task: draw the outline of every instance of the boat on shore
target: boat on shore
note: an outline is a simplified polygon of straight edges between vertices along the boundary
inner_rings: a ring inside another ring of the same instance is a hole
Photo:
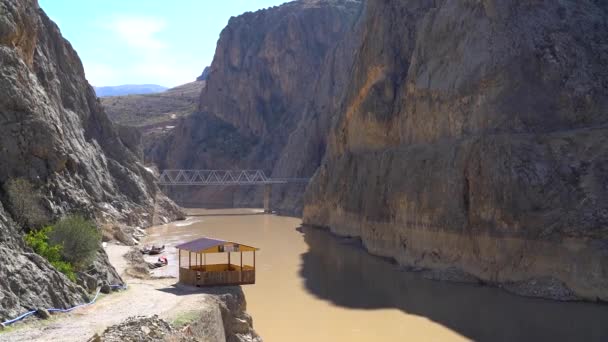
[[[144,248],[140,250],[142,254],[155,255],[161,254],[165,250],[165,246],[158,247],[153,245],[152,247],[145,246]]]

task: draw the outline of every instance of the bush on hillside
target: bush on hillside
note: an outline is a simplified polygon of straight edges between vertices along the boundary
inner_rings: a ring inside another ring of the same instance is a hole
[[[53,227],[49,226],[39,230],[31,230],[25,237],[26,244],[32,248],[35,252],[49,261],[49,263],[59,271],[67,276],[71,280],[76,282],[76,278],[73,267],[70,263],[63,260],[62,257],[62,247],[63,246],[49,243],[49,234],[53,232]]]
[[[68,216],[56,223],[49,234],[50,241],[54,244],[62,246],[61,253],[63,259],[73,265],[76,270],[82,270],[92,264],[101,241],[101,234],[92,222],[80,216]]]
[[[40,227],[48,223],[49,219],[46,211],[41,204],[41,197],[39,193],[29,181],[21,178],[9,180],[6,186],[6,191],[9,203],[9,210],[13,219],[23,228],[35,228]]]

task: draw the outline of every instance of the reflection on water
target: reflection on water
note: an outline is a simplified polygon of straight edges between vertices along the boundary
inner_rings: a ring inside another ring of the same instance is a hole
[[[479,341],[608,341],[608,306],[585,303],[567,303],[519,297],[494,288],[427,280],[414,273],[399,272],[396,266],[383,259],[371,256],[356,245],[345,239],[337,238],[324,231],[304,226],[302,231],[310,250],[302,256],[303,262],[301,272],[308,290],[317,296],[342,307],[362,309],[397,308],[406,313],[424,316],[469,338]]]
[[[608,341],[608,306],[577,303],[563,303],[517,297],[496,289],[426,280],[415,274],[397,271],[396,266],[382,259],[371,256],[356,246],[320,230],[305,227],[298,231],[301,219],[268,215],[257,215],[257,211],[249,209],[232,210],[196,210],[188,221],[150,228],[146,243],[166,246],[165,254],[169,260],[169,266],[156,270],[159,275],[177,275],[177,263],[174,245],[203,236],[207,236],[239,242],[261,248],[256,257],[256,285],[243,286],[247,301],[247,309],[254,319],[254,326],[266,342],[331,341],[365,342],[372,341],[457,341],[469,339],[486,341]],[[207,256],[207,262],[225,262],[226,255]],[[234,260],[238,260],[238,253],[233,253]],[[252,263],[246,256],[245,263]]]

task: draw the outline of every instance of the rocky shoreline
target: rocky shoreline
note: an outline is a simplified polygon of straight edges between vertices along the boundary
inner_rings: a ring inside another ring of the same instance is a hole
[[[502,282],[486,280],[456,267],[449,267],[439,268],[416,265],[401,262],[393,256],[375,252],[366,246],[361,237],[347,233],[337,231],[329,227],[311,224],[304,224],[304,226],[323,231],[329,233],[331,237],[347,242],[351,246],[363,250],[371,255],[385,259],[388,263],[399,265],[399,270],[403,272],[408,272],[416,274],[426,279],[478,285],[496,287],[510,293],[526,297],[530,297],[541,298],[560,301],[574,301],[589,300],[578,295],[566,286],[563,282],[551,277],[533,277],[519,281]],[[593,301],[607,302],[599,298]]]
[[[185,342],[196,341],[221,342],[263,342],[262,338],[253,330],[251,317],[245,311],[246,304],[242,290],[238,287],[231,288],[219,288],[209,292],[205,302],[199,312],[192,312],[190,318],[185,322],[177,322],[173,324],[161,318],[157,315],[149,316],[138,316],[130,317],[118,324],[106,328],[103,333],[94,335],[88,342],[102,342],[143,341],[147,342],[160,341]]]

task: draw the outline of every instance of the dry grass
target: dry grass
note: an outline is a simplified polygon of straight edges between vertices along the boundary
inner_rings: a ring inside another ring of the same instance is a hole
[[[127,126],[140,127],[144,128],[149,127],[156,127],[164,125],[170,125],[182,116],[190,114],[196,110],[201,91],[205,85],[205,81],[197,81],[173,88],[161,93],[135,95],[119,96],[100,98],[102,104],[110,119],[116,123]]]

